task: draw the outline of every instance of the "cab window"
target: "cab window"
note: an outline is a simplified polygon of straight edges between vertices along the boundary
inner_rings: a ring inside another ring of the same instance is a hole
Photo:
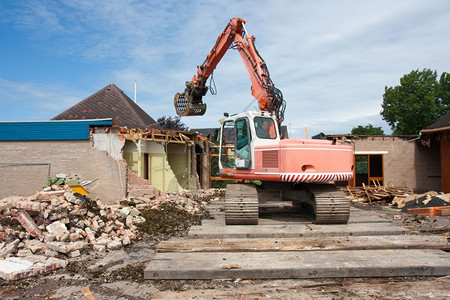
[[[258,138],[265,139],[276,139],[277,136],[275,128],[275,124],[273,120],[274,119],[262,117],[255,117],[254,120],[256,131]]]

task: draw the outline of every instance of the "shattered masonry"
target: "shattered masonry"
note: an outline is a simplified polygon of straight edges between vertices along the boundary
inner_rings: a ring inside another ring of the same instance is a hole
[[[181,193],[163,193],[155,189],[150,193],[134,197],[125,198],[118,203],[111,205],[106,205],[99,201],[93,201],[88,198],[84,198],[72,191],[69,186],[54,185],[28,197],[13,196],[0,199],[0,277],[7,280],[14,280],[65,267],[71,258],[79,257],[85,250],[90,249],[97,251],[116,250],[128,245],[134,241],[142,238],[142,233],[137,226],[146,221],[141,212],[150,209],[156,209],[165,203],[171,203],[192,215],[201,214],[201,207],[205,202],[194,201],[194,196],[189,192]],[[207,198],[214,194],[214,190],[203,192],[203,197]]]

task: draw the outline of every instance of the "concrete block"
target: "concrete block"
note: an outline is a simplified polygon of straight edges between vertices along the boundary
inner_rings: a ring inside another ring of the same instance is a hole
[[[106,246],[104,245],[95,245],[94,243],[93,248],[95,251],[99,251],[101,252],[106,250]]]
[[[81,256],[81,252],[78,250],[74,250],[76,251],[73,251],[69,253],[69,257],[73,258]]]
[[[48,243],[46,242],[52,242],[56,240],[56,236],[52,234],[47,233],[45,236],[44,241],[44,242]]]
[[[60,241],[65,237],[69,235],[69,232],[64,224],[59,221],[56,221],[51,224],[46,226],[47,231],[56,237],[56,239]]]
[[[32,252],[28,249],[21,249],[17,251],[16,256],[18,257],[22,257],[27,256],[32,254]]]
[[[138,209],[134,208],[132,208],[130,212],[131,215],[135,217],[141,214],[141,213]]]
[[[128,216],[130,214],[131,208],[129,207],[123,207],[120,211],[123,216]]]
[[[129,197],[143,197],[151,199],[155,197],[157,194],[156,189],[154,188],[150,188],[146,189],[132,189],[129,193]]]
[[[109,237],[105,236],[107,237],[101,237],[97,239],[94,241],[93,242],[94,245],[101,245],[106,246],[112,241]]]
[[[132,242],[131,241],[128,235],[124,235],[123,237],[122,235],[122,244],[124,245],[128,245]]]
[[[81,241],[77,241],[79,242],[66,243],[62,242],[55,242],[47,243],[47,249],[61,253],[66,254],[67,254],[74,251],[83,249],[86,245],[87,244]]]
[[[44,255],[47,257],[55,257],[59,255],[59,253],[55,251],[48,249],[46,249]]]
[[[67,261],[55,258],[47,258],[43,256],[33,255],[28,256],[19,258],[20,257],[13,257],[3,260],[0,266],[0,277],[8,281],[13,280],[17,280],[25,278],[47,272],[55,270],[59,268],[65,267],[67,265]]]
[[[122,248],[123,246],[122,241],[118,239],[119,240],[114,240],[107,244],[107,248],[112,250],[116,250]]]
[[[38,240],[25,240],[25,243],[24,241],[26,248],[27,248],[34,254],[45,251],[45,244],[41,242]]]

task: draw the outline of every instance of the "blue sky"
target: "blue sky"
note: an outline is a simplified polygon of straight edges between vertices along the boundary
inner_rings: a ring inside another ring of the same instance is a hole
[[[427,68],[441,72],[450,72],[450,1],[443,0],[303,1],[276,0],[272,1],[222,1],[152,1],[101,1],[97,0],[23,1],[1,0],[0,5],[0,121],[13,120],[48,120],[112,82],[122,89],[130,98],[134,99],[134,81],[137,80],[137,103],[155,119],[161,116],[174,116],[173,97],[175,93],[183,91],[185,81],[190,80],[231,17],[241,17],[247,20],[246,27],[249,33],[255,36],[257,49],[267,63],[273,82],[283,92],[287,105],[284,125],[288,126],[292,137],[303,137],[306,126],[309,136],[322,132],[329,134],[346,133],[358,125],[382,126],[386,133],[392,132],[379,115],[385,86],[398,85],[401,77],[413,70]],[[191,128],[216,127],[223,112],[235,113],[258,108],[250,93],[251,82],[236,50],[229,50],[213,73],[218,95],[207,94],[204,99],[208,106],[206,114],[200,117],[185,117],[181,120]]]

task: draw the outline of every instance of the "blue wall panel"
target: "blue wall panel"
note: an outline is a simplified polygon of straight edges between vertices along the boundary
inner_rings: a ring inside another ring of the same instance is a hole
[[[89,127],[94,126],[112,126],[112,119],[100,119],[98,120],[72,120],[68,121],[64,120],[44,121],[22,121],[0,122],[0,141],[14,141],[59,140],[89,140]]]

